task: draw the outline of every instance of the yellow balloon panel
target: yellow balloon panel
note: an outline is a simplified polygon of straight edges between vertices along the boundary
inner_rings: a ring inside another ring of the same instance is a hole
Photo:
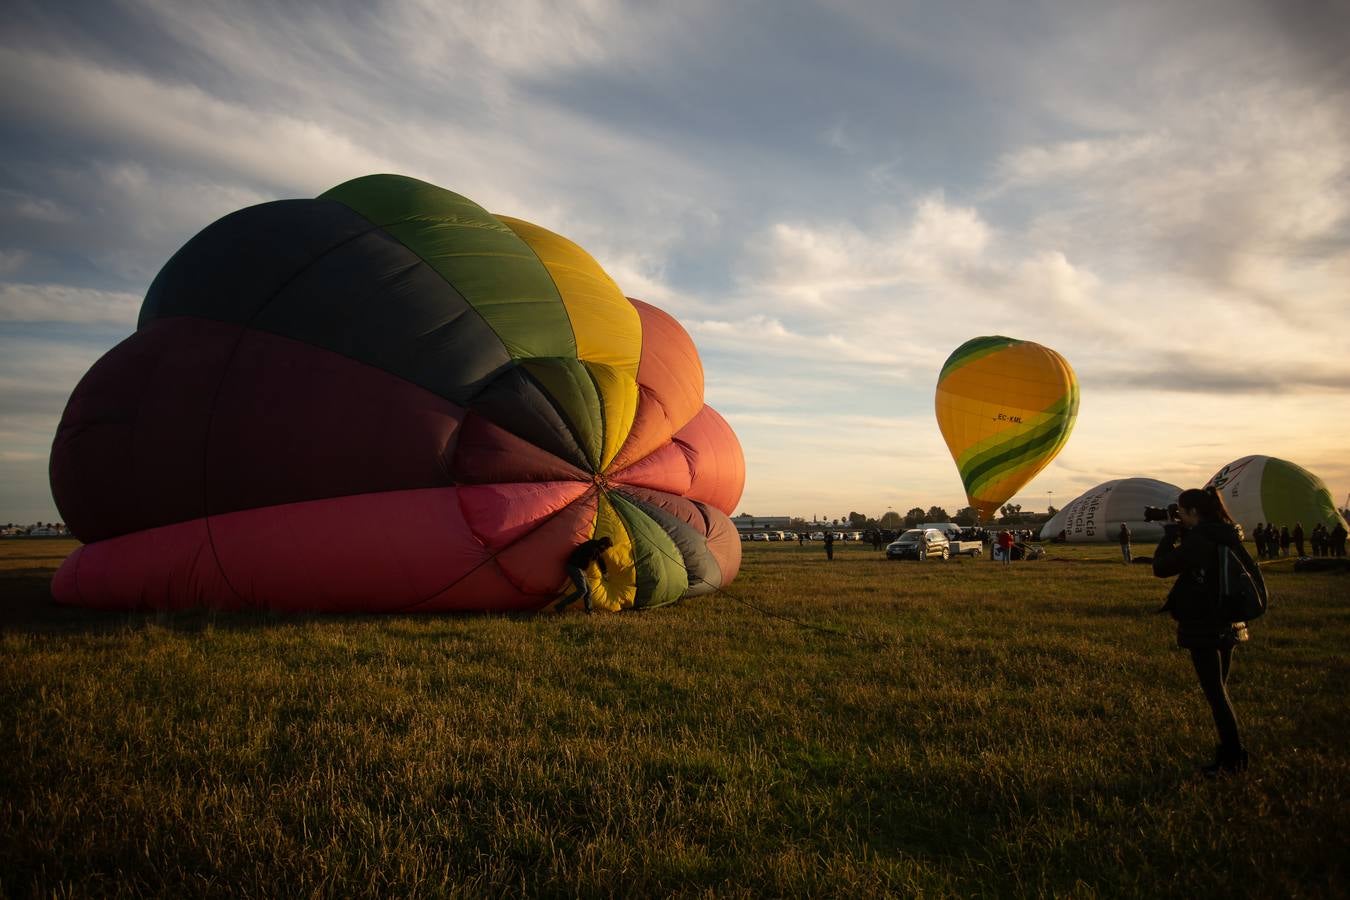
[[[1039,344],[992,335],[967,341],[951,355],[942,369],[934,399],[938,424],[962,478],[970,504],[986,519],[1055,458],[1070,434],[1078,407],[1079,395],[1076,377],[1066,360],[1056,352]]]
[[[593,538],[608,536],[614,544],[605,552],[607,571],[602,576],[596,567],[587,570],[587,575],[591,589],[593,607],[613,612],[633,606],[637,593],[637,568],[635,564],[633,540],[627,528],[611,502],[600,492],[598,496],[597,514]]]
[[[600,265],[581,247],[568,239],[532,223],[505,216],[497,216],[505,224],[533,250],[545,267],[559,291],[576,339],[577,358],[583,361],[600,363],[620,370],[635,380],[642,347],[642,327],[638,312]]]
[[[586,362],[586,367],[597,387],[602,400],[602,413],[604,424],[604,435],[600,467],[601,472],[607,469],[631,431],[636,414],[639,397],[638,382],[625,371],[598,363]]]

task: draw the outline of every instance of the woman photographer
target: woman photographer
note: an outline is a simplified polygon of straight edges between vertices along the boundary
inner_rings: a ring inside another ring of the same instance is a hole
[[[1259,568],[1242,545],[1241,534],[1215,488],[1183,490],[1177,501],[1176,523],[1168,525],[1154,555],[1153,568],[1156,577],[1178,576],[1161,611],[1168,611],[1177,622],[1177,645],[1188,650],[1202,689],[1209,704],[1220,739],[1214,763],[1201,768],[1209,776],[1240,773],[1247,768],[1249,757],[1241,742],[1236,716],[1226,688],[1234,646],[1247,639],[1246,622],[1232,622],[1222,613],[1219,566],[1224,558],[1219,549],[1226,547],[1250,575],[1263,601],[1267,593]]]

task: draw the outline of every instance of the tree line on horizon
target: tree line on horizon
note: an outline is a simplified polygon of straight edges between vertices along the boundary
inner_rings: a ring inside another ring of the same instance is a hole
[[[789,527],[800,530],[823,525],[847,527],[852,530],[912,528],[926,523],[949,522],[968,527],[980,524],[977,511],[971,505],[960,509],[952,515],[944,507],[933,505],[926,510],[917,506],[902,515],[892,509],[878,517],[872,517],[856,511],[850,511],[847,515],[827,521],[809,521],[801,517],[790,518]],[[1046,512],[1024,511],[1022,505],[1009,503],[1001,507],[996,523],[1000,525],[1032,526],[1044,523],[1058,511],[1052,504]],[[755,517],[751,513],[740,513],[737,517],[746,516]]]

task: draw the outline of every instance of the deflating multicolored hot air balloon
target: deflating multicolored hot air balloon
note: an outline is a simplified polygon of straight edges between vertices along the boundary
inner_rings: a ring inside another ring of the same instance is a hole
[[[1052,460],[1069,438],[1079,405],[1079,389],[1074,371],[1060,354],[1037,343],[998,336],[976,337],[957,348],[944,364],[937,384],[935,401],[938,424],[960,472],[970,504],[978,511],[982,520],[989,517]]]
[[[740,542],[729,518],[744,486],[744,459],[732,430],[703,400],[703,373],[693,342],[669,314],[625,296],[584,249],[528,222],[492,215],[462,196],[410,178],[378,174],[345,183],[315,199],[270,202],[225,216],[192,239],[164,266],[145,298],[136,332],[97,362],[70,397],[50,458],[52,487],[61,513],[84,544],[64,562],[52,585],[60,602],[111,608],[184,608],[357,611],[536,610],[555,602],[566,580],[563,562],[574,546],[591,537],[610,536],[608,576],[593,583],[595,605],[610,610],[661,605],[729,583],[740,565]]]
[[[1206,484],[1217,487],[1233,517],[1250,536],[1257,524],[1268,523],[1291,528],[1300,522],[1307,533],[1318,522],[1333,530],[1337,523],[1346,526],[1325,483],[1314,474],[1291,462],[1278,458],[1260,455],[1251,455],[1236,460],[1221,468]]]

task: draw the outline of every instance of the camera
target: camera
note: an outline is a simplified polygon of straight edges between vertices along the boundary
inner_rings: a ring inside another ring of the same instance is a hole
[[[1175,503],[1171,503],[1166,508],[1160,507],[1145,506],[1143,516],[1145,522],[1175,522],[1179,521],[1179,506]]]

